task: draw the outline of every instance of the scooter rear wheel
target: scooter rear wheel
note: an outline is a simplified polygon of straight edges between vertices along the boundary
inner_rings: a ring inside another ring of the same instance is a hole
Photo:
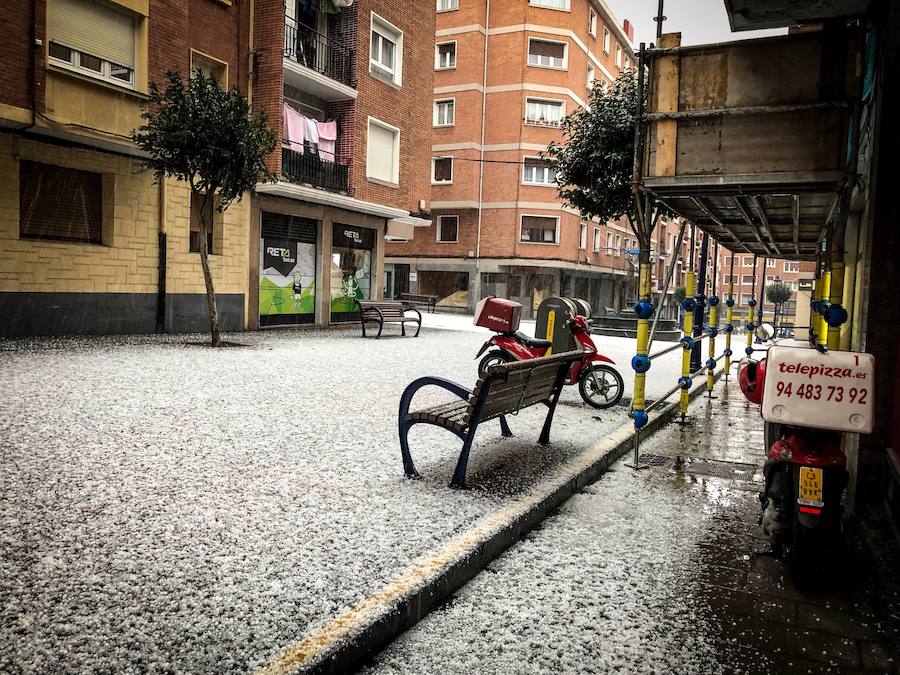
[[[492,350],[485,355],[480,362],[478,368],[479,375],[485,375],[489,367],[496,365],[499,365],[513,361],[514,357],[502,350]]]
[[[624,391],[624,384],[621,376],[613,367],[596,363],[583,370],[579,378],[579,392],[584,401],[593,407],[600,409],[605,409],[616,405],[622,398]]]

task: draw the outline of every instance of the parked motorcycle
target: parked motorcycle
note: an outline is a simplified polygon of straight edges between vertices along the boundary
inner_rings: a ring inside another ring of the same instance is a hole
[[[796,562],[825,564],[842,540],[842,496],[848,484],[845,455],[841,448],[841,433],[822,429],[766,423],[767,458],[763,470],[765,480],[764,489],[759,495],[761,506],[759,521],[772,544],[772,555]],[[746,358],[739,365],[739,383],[742,391],[750,402],[762,405],[768,359],[757,360]],[[765,323],[757,329],[757,337],[770,341],[775,329]]]
[[[485,374],[492,365],[547,356],[552,346],[552,341],[531,337],[518,330],[521,308],[519,303],[490,296],[480,302],[476,311],[475,324],[497,332],[481,347],[475,358],[487,352],[479,364],[479,374]],[[604,409],[613,406],[621,400],[624,390],[623,378],[614,367],[615,361],[599,353],[590,333],[590,319],[580,315],[573,315],[565,324],[585,356],[572,365],[566,384],[578,384],[580,394],[584,401],[595,408]]]

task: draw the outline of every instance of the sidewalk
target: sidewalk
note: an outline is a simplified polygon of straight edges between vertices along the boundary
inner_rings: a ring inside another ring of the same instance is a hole
[[[644,443],[641,449],[654,468],[637,473],[622,464],[571,500],[540,528],[498,559],[443,606],[388,647],[369,667],[379,673],[621,672],[740,673],[898,672],[886,649],[883,631],[875,615],[873,578],[865,560],[851,546],[845,574],[833,588],[799,589],[790,579],[782,562],[752,554],[766,544],[756,523],[762,460],[762,426],[756,407],[746,403],[732,378],[728,387],[717,385],[717,399],[698,398],[691,406],[692,427],[672,424]],[[676,455],[688,459],[683,473],[671,468]]]
[[[472,387],[477,379],[475,354],[489,333],[479,330],[438,330],[427,319],[420,338],[360,339],[358,328],[330,331],[273,331],[226,336],[245,346],[216,350],[190,342],[208,339],[202,335],[0,341],[0,672],[133,671],[243,672],[265,664],[480,524],[495,517],[629,423],[625,404],[600,412],[581,403],[576,387],[565,387],[547,448],[535,444],[546,412],[532,406],[509,420],[515,438],[501,438],[496,423],[479,430],[469,468],[469,491],[453,491],[447,487],[461,444],[455,436],[436,428],[416,427],[410,437],[412,454],[425,479],[411,482],[402,475],[396,418],[401,392],[414,378],[434,374]],[[676,381],[680,353],[654,364],[656,378],[650,396]],[[604,349],[623,355],[618,364],[627,379],[633,340],[604,339]],[[422,391],[416,406],[439,402],[434,392]]]

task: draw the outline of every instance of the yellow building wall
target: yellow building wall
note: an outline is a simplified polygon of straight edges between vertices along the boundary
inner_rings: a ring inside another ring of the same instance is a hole
[[[140,171],[140,160],[94,150],[75,148],[24,139],[16,135],[0,133],[0,292],[51,292],[156,293],[158,282],[158,234],[162,223],[168,237],[167,293],[205,293],[205,288],[198,254],[189,253],[190,191],[186,184],[167,179],[164,189],[154,183],[152,174]],[[102,245],[19,239],[19,163],[22,159],[104,173],[104,241]],[[249,199],[234,203],[220,218],[218,249],[223,254],[210,256],[210,264],[217,293],[242,293],[245,297],[245,327],[247,314],[248,275]],[[165,208],[160,208],[162,192]]]

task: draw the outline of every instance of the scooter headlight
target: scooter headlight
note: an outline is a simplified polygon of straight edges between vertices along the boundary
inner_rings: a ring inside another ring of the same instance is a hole
[[[778,454],[781,459],[785,461],[792,461],[792,451],[790,447],[786,444],[782,444]]]

